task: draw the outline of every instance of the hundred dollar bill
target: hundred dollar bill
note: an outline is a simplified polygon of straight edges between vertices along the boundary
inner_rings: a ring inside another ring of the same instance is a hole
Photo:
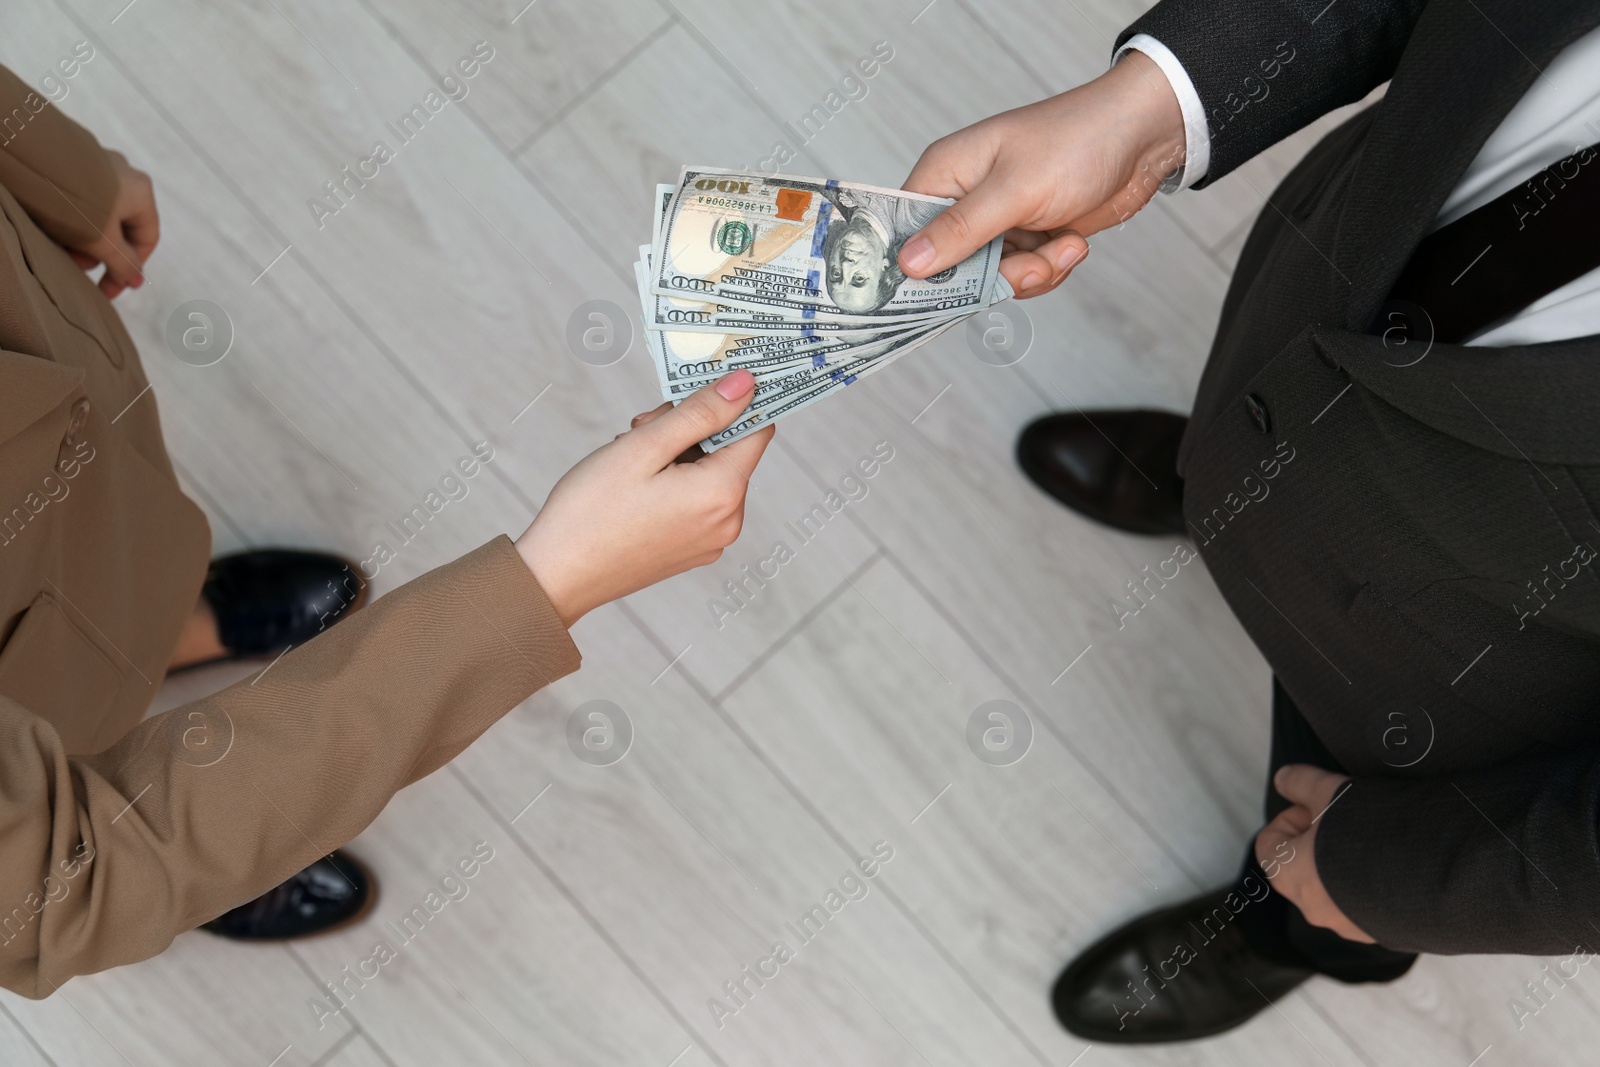
[[[954,326],[967,316],[960,317],[920,331],[913,331],[889,343],[885,352],[820,371],[802,388],[792,388],[757,397],[737,422],[700,442],[702,450],[709,454],[779,419],[811,405],[875,372]]]
[[[795,365],[819,365],[837,362],[860,354],[865,345],[880,343],[909,328],[844,334],[690,333],[675,331],[646,331],[644,337],[654,356],[661,362],[662,384],[709,380],[741,366],[757,372]],[[646,261],[635,263],[635,278],[643,300],[649,300]]]
[[[734,336],[760,334],[820,335],[824,334],[853,337],[852,343],[874,335],[885,328],[884,324],[818,315],[815,305],[796,312],[790,312],[765,305],[752,305],[706,300],[684,295],[673,297],[653,292],[648,276],[641,292],[641,302],[645,309],[644,326],[647,331]],[[654,228],[658,234],[671,206],[676,187],[672,185],[656,185],[658,211]],[[652,262],[652,245],[640,249],[641,260],[648,269]],[[911,319],[893,324],[897,327],[911,326]]]
[[[800,369],[820,375],[847,364],[859,364],[862,360],[896,351],[902,345],[894,337],[865,344],[823,350],[817,345],[797,357],[778,354],[755,359],[725,362],[678,363],[666,357],[655,338],[667,335],[647,335],[646,343],[656,364],[664,399],[677,400],[735,369],[750,369],[757,379],[758,389],[769,378],[789,375]],[[762,397],[758,390],[757,401]]]
[[[758,385],[768,377],[786,375],[797,369],[828,370],[869,357],[896,351],[930,326],[920,331],[906,331],[859,344],[837,345],[826,339],[814,339],[812,344],[798,347],[794,338],[772,338],[770,348],[750,348],[732,359],[682,362],[667,355],[662,342],[670,335],[646,333],[645,343],[656,369],[665,399],[677,399],[736,369],[748,369],[755,375]]]
[[[907,327],[941,318],[935,314],[880,321],[849,321],[831,318],[813,311],[789,314],[727,301],[708,301],[681,296],[672,297],[651,291],[645,303],[644,323],[647,330],[715,334],[738,333],[780,333],[810,335],[864,335],[881,332],[890,327]]]
[[[774,355],[746,362],[720,363],[710,361],[698,363],[679,363],[665,357],[654,340],[647,339],[646,343],[655,363],[665,399],[676,399],[736,369],[749,369],[759,382],[770,376],[787,374],[797,369],[813,369],[822,371],[893,350],[897,347],[893,340],[885,340],[829,351],[825,354],[794,356]]]
[[[874,357],[866,357],[842,367],[816,367],[808,365],[784,370],[758,379],[749,411],[757,411],[780,404],[791,398],[810,391],[814,387],[850,378],[859,378]],[[681,399],[682,394],[663,397],[669,400]]]
[[[710,453],[758,430],[781,417],[806,406],[839,389],[855,383],[866,373],[868,367],[884,357],[866,357],[843,366],[810,373],[803,371],[791,377],[786,376],[787,383],[784,387],[762,395],[758,384],[757,395],[738,421],[701,442],[702,451]]]
[[[861,326],[923,317],[962,315],[992,303],[1003,242],[999,237],[954,267],[924,280],[908,279],[896,265],[901,245],[951,204],[951,200],[833,180],[754,174],[700,167],[686,167],[654,230],[651,289],[659,295],[729,305],[702,324],[732,328],[743,319],[738,308],[765,312],[778,320]]]
[[[707,302],[651,292],[641,296],[645,310],[643,321],[646,331],[686,334],[702,333],[716,335],[782,334],[838,337],[852,343],[887,332],[921,328],[948,319],[952,313],[940,313],[873,323],[839,321],[825,316],[802,313],[792,317],[732,303]],[[953,314],[963,317],[1013,296],[1013,291],[1003,276],[997,276],[990,303]]]
[[[859,368],[837,369],[808,390],[773,401],[747,411],[735,424],[701,442],[702,451],[712,452],[788,415],[808,407],[893,362],[897,358],[949,329],[954,323],[947,323],[931,330],[893,354],[864,360],[866,366]]]

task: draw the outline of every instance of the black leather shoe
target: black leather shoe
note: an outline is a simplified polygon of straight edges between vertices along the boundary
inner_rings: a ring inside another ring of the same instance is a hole
[[[1191,1040],[1217,1034],[1241,1025],[1311,976],[1311,971],[1282,965],[1260,956],[1246,942],[1236,914],[1226,906],[1231,886],[1136,919],[1097,942],[1066,967],[1051,993],[1055,1014],[1067,1031],[1094,1042],[1138,1044]],[[1260,906],[1234,892],[1235,905]]]
[[[202,593],[216,616],[219,639],[234,658],[276,654],[293,645],[302,644],[366,600],[366,585],[355,565],[331,554],[263,548],[213,560]]]
[[[231,939],[250,941],[284,940],[333,931],[357,922],[369,912],[377,898],[376,881],[366,867],[340,850],[315,862],[265,894],[206,923],[201,928]]]
[[[1019,465],[1033,483],[1056,500],[1094,520],[1131,533],[1150,535],[1184,535],[1186,531],[1181,509],[1183,484],[1176,467],[1178,448],[1188,419],[1168,412],[1138,409],[1048,414],[1027,426],[1018,439],[1016,453]]]

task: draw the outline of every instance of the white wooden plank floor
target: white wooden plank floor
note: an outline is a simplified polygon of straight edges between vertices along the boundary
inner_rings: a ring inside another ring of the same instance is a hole
[[[1014,432],[1033,415],[1070,404],[1187,406],[1246,227],[1275,182],[1337,117],[1332,115],[1212,188],[1170,199],[1095,243],[1094,257],[1062,293],[1023,306],[1036,331],[1031,354],[1007,369],[979,363],[954,334],[823,408],[786,423],[754,483],[745,537],[718,564],[596,612],[576,629],[586,668],[527,702],[448,768],[405,792],[352,847],[378,871],[384,893],[371,923],[321,940],[257,950],[185,934],[158,960],[78,980],[44,1003],[0,993],[0,1063],[30,1065],[702,1065],[1439,1064],[1587,1064],[1600,1002],[1587,971],[1520,1027],[1509,1006],[1546,961],[1526,958],[1429,959],[1386,988],[1312,982],[1245,1029],[1195,1046],[1134,1051],[1084,1046],[1050,1018],[1045,991],[1066,959],[1114,923],[1228,876],[1259,816],[1270,675],[1202,570],[1192,569],[1122,629],[1105,602],[1172,547],[1096,530],[1030,490],[1009,459]],[[156,176],[164,238],[145,287],[118,300],[154,383],[178,470],[213,520],[217,551],[272,542],[364,552],[478,440],[497,449],[485,476],[379,575],[379,592],[525,522],[557,477],[656,396],[643,351],[595,368],[565,350],[565,319],[586,299],[630,305],[630,263],[649,230],[649,189],[685,163],[753,163],[881,41],[894,58],[806,144],[788,169],[898,185],[925,144],[950,129],[1089,79],[1146,0],[819,0],[809,3],[655,0],[14,0],[0,15],[0,60],[33,82],[84,39],[96,54],[68,84],[64,108]],[[469,89],[320,227],[306,204],[480,40],[495,52]],[[330,1018],[308,1004],[371,950],[377,924],[400,916],[480,841],[495,852],[461,898]],[[720,628],[707,604],[883,441],[894,453],[855,501]],[[226,308],[238,339],[222,364],[195,369],[165,351],[165,317],[195,297]],[[996,698],[1024,709],[1036,734],[1022,762],[993,768],[967,750],[967,717]],[[622,707],[635,733],[626,758],[603,768],[579,761],[565,742],[568,716],[591,699]],[[893,853],[843,910],[803,944],[788,929],[876,847]],[[780,939],[799,951],[748,998],[726,993]],[[169,682],[158,710],[242,676],[230,666]]]

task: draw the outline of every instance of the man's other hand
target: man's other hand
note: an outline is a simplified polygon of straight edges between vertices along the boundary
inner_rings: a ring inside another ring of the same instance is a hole
[[[1275,789],[1292,804],[1256,834],[1255,856],[1277,891],[1298,907],[1310,924],[1328,929],[1348,940],[1370,944],[1376,941],[1346,916],[1329,895],[1317,871],[1314,846],[1317,827],[1324,812],[1333,804],[1350,777],[1305,764],[1292,764],[1281,767],[1273,777]]]

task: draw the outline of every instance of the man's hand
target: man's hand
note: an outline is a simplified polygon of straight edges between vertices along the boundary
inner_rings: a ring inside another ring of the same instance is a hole
[[[159,219],[149,175],[132,167],[120,153],[111,150],[109,154],[118,178],[118,188],[110,217],[101,227],[100,235],[92,244],[67,250],[74,260],[82,269],[89,270],[103,263],[106,269],[98,284],[108,299],[114,298],[128,287],[137,288],[143,284],[142,267],[159,240]]]
[[[699,390],[675,407],[668,403],[635,417],[632,428],[580,461],[557,484],[528,530],[515,543],[565,625],[570,626],[588,611],[684,571],[714,562],[740,532],[750,477],[773,435],[770,426],[693,462],[675,462],[697,442],[732,424],[746,409],[754,396],[754,376],[740,369]]]
[[[1304,764],[1283,765],[1274,776],[1274,787],[1292,804],[1256,834],[1255,856],[1277,891],[1298,907],[1310,924],[1328,929],[1348,940],[1371,944],[1376,941],[1345,915],[1328,894],[1317,871],[1314,848],[1316,829],[1322,815],[1335,801],[1349,777]],[[1290,859],[1281,859],[1286,852]]]
[[[908,277],[924,278],[959,262],[1002,233],[1007,237],[1001,270],[1020,298],[1039,295],[1056,287],[1088,252],[1087,236],[1129,218],[1151,200],[1163,178],[1182,164],[1186,135],[1178,100],[1158,66],[1144,54],[1133,50],[1101,77],[1066,93],[993,117],[942,138],[926,149],[904,186],[907,190],[959,200],[902,247],[899,264]]]

